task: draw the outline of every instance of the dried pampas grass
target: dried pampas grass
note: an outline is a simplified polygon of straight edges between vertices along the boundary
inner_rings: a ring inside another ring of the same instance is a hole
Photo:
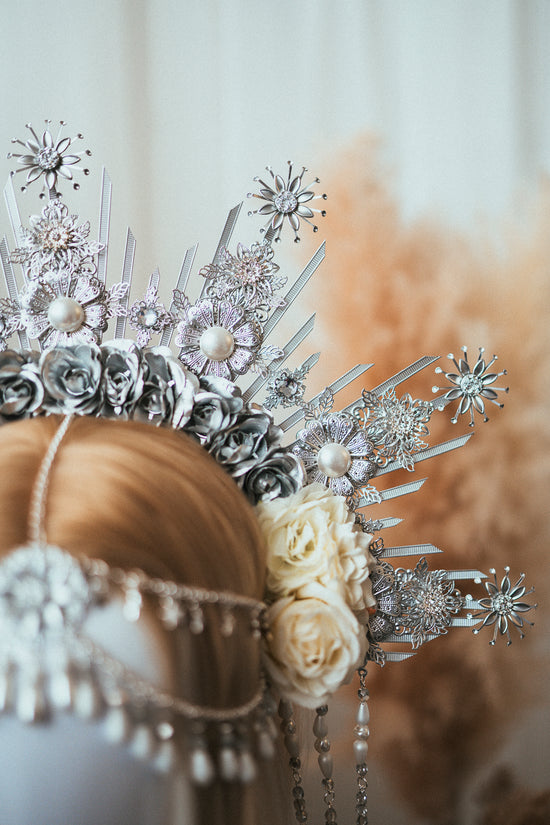
[[[494,649],[488,646],[490,631],[473,638],[469,630],[455,630],[449,637],[429,643],[409,662],[369,670],[373,710],[372,751],[422,822],[457,825],[464,789],[474,772],[490,761],[510,722],[526,707],[544,701],[550,668],[546,637],[550,591],[548,579],[549,516],[550,369],[548,323],[550,288],[550,183],[544,180],[530,205],[524,204],[497,229],[481,226],[468,238],[434,220],[404,222],[380,162],[377,141],[363,139],[336,162],[322,184],[329,194],[328,215],[320,228],[327,241],[327,260],[317,278],[318,347],[324,351],[324,373],[336,377],[359,360],[376,363],[363,379],[364,387],[374,386],[423,354],[458,354],[465,343],[474,362],[479,344],[499,355],[498,369],[507,368],[510,393],[501,412],[490,404],[488,425],[479,416],[474,438],[460,451],[420,465],[414,475],[429,478],[420,493],[368,510],[368,516],[396,515],[405,519],[402,525],[385,532],[386,545],[432,542],[446,552],[429,558],[430,567],[498,569],[509,563],[513,576],[525,571],[542,607],[526,616],[537,621],[522,642],[516,634],[510,649],[501,638]],[[468,431],[466,415],[456,426],[450,424],[451,411],[433,415],[431,444]],[[442,379],[429,368],[414,379],[413,397],[432,398],[431,386]],[[338,398],[338,408],[359,394],[356,387],[345,399]],[[445,357],[440,366],[451,369]],[[393,486],[386,478],[380,487]],[[412,478],[406,473],[396,483]]]

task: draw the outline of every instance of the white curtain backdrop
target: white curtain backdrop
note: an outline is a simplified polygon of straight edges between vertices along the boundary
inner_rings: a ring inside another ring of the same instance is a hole
[[[11,137],[25,138],[26,121],[40,129],[45,118],[68,121],[65,134],[84,133],[82,148],[92,148],[91,175],[80,179],[80,192],[61,187],[73,211],[96,224],[101,165],[106,165],[113,182],[113,217],[109,261],[110,283],[119,278],[126,225],[130,225],[137,240],[136,271],[144,283],[157,264],[168,288],[175,280],[185,249],[199,240],[199,266],[210,261],[228,210],[256,186],[252,180],[268,164],[283,170],[289,158],[323,178],[323,171],[356,136],[372,131],[381,137],[397,197],[407,216],[436,215],[458,229],[472,230],[483,216],[494,219],[511,210],[550,168],[550,0],[210,0],[0,0],[0,99],[3,107],[0,134],[0,179],[5,180],[14,163],[5,159]],[[32,187],[18,198],[22,215],[39,212],[40,204]],[[257,238],[258,222],[241,219],[240,240]],[[414,824],[396,812],[391,822]],[[391,821],[373,813],[372,823]],[[0,225],[9,235],[7,217]]]
[[[0,0],[2,43],[0,52],[4,142],[24,134],[27,120],[40,127],[43,118],[69,121],[68,133],[82,132],[93,151],[92,172],[73,201],[79,215],[96,216],[100,164],[105,163],[113,179],[116,238],[128,221],[138,241],[137,263],[144,277],[157,263],[164,274],[177,272],[183,249],[199,240],[204,262],[215,246],[226,212],[253,187],[252,179],[268,163],[281,169],[289,158],[323,176],[323,168],[356,134],[370,130],[382,136],[399,200],[408,216],[434,212],[458,227],[471,228],[481,215],[500,215],[550,166],[550,3],[546,0],[306,0],[96,0],[92,3],[81,0],[20,0],[13,4]],[[36,199],[30,191],[21,208],[36,209]],[[112,241],[111,266],[123,254]],[[10,165],[1,154],[0,176],[7,176]]]

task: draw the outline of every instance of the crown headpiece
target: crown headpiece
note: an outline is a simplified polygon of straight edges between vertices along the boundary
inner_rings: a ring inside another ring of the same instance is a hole
[[[222,778],[248,780],[254,776],[253,751],[269,756],[273,749],[273,701],[262,685],[246,705],[221,711],[197,706],[157,692],[81,635],[82,616],[117,590],[123,593],[127,618],[137,619],[144,594],[154,599],[165,628],[186,624],[193,633],[204,632],[203,604],[218,605],[222,633],[231,634],[235,621],[245,621],[264,647],[267,682],[279,691],[282,726],[290,756],[297,820],[305,821],[299,750],[290,700],[317,709],[314,730],[329,822],[335,822],[334,791],[325,701],[357,669],[359,706],[353,744],[357,768],[357,824],[366,825],[367,662],[403,661],[426,642],[457,626],[493,626],[492,642],[515,626],[522,634],[530,604],[524,602],[523,574],[513,584],[507,567],[501,583],[476,570],[429,570],[426,557],[439,551],[431,545],[387,546],[379,535],[400,520],[368,518],[361,510],[417,491],[425,479],[387,487],[382,477],[401,468],[413,473],[420,462],[465,446],[468,434],[429,446],[430,417],[458,401],[453,422],[466,413],[473,428],[476,412],[487,420],[486,403],[500,405],[496,356],[486,361],[482,347],[474,364],[469,363],[465,346],[459,359],[449,355],[457,370],[443,371],[448,383],[433,400],[414,399],[397,388],[438,359],[425,355],[337,411],[334,396],[372,366],[359,364],[306,401],[306,376],[320,356],[316,352],[294,368],[286,365],[314,327],[313,314],[282,347],[267,342],[275,327],[321,264],[326,250],[322,243],[290,288],[275,261],[274,246],[288,223],[298,241],[300,224],[325,214],[311,205],[319,196],[290,163],[286,178],[267,169],[272,179],[251,196],[264,202],[255,212],[268,218],[260,242],[229,251],[240,205],[230,212],[213,259],[200,270],[198,298],[188,284],[197,248],[187,249],[169,307],[160,301],[158,270],[152,274],[144,296],[129,302],[136,242],[128,230],[120,283],[106,286],[111,184],[103,171],[98,240],[92,240],[90,224],[71,214],[57,187],[79,169],[83,154],[72,151],[77,138],[52,137],[49,124],[41,136],[31,128],[22,154],[13,154],[28,184],[44,182],[47,198],[41,213],[23,227],[11,179],[4,190],[16,246],[12,253],[2,239],[0,257],[8,294],[0,300],[0,421],[6,422],[53,413],[66,416],[46,456],[36,484],[29,541],[0,562],[0,710],[14,708],[21,717],[34,722],[46,708],[46,681],[52,682],[53,704],[94,716],[101,707],[114,717],[133,713],[135,730],[162,763],[180,723],[186,728],[194,780],[207,783],[215,773],[204,728],[214,725]],[[173,427],[198,441],[237,482],[256,509],[269,548],[266,603],[109,568],[104,562],[77,560],[49,544],[41,529],[49,471],[69,421],[74,414],[141,420]],[[322,673],[307,668],[299,648],[287,655],[293,641],[297,649],[304,631],[329,634],[333,644],[333,664]],[[485,581],[485,598],[463,597],[454,584],[458,580]],[[46,595],[40,605],[30,604],[27,595],[34,581]],[[298,537],[292,554],[280,539],[283,533]],[[413,568],[394,567],[395,560],[421,557]],[[114,324],[114,338],[103,340],[109,323]],[[284,447],[284,433],[295,431],[293,442]],[[14,335],[19,337],[20,349],[7,348]],[[128,325],[136,341],[125,338]],[[306,531],[311,541],[299,546]]]

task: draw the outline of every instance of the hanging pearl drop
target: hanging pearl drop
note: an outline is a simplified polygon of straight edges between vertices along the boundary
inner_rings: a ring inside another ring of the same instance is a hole
[[[66,296],[62,296],[55,299],[49,304],[48,311],[48,320],[52,327],[57,330],[68,333],[77,331],[83,324],[85,317],[85,312],[82,306],[74,299]]]
[[[232,334],[227,330],[220,326],[211,326],[202,333],[199,344],[200,349],[203,355],[209,359],[215,361],[223,361],[230,357],[234,350],[235,346],[235,342]]]
[[[205,746],[200,744],[191,751],[189,759],[190,763],[190,773],[192,781],[196,784],[201,786],[205,786],[209,784],[213,781],[215,774],[215,770],[213,762]]]
[[[156,745],[154,736],[149,726],[145,724],[140,724],[135,727],[130,745],[130,750],[135,757],[141,761],[145,761],[151,758],[155,754]]]
[[[98,690],[96,686],[91,680],[86,679],[79,682],[76,686],[73,693],[73,703],[76,714],[81,718],[87,720],[95,718],[99,713],[101,706],[101,698]]]
[[[242,783],[248,784],[256,779],[257,773],[257,766],[251,753],[247,748],[240,753],[240,759],[239,778]]]
[[[121,743],[127,740],[131,732],[131,724],[125,709],[121,707],[114,707],[109,710],[104,720],[103,726],[104,734],[108,741],[114,743]]]
[[[350,468],[352,461],[349,450],[343,445],[335,442],[331,442],[326,444],[318,451],[317,462],[319,470],[325,475],[330,478],[338,478],[344,475]]]

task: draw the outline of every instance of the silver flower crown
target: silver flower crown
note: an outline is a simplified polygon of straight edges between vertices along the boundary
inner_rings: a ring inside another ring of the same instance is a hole
[[[161,763],[180,723],[185,726],[194,780],[207,783],[213,776],[211,724],[216,730],[218,769],[224,779],[250,780],[255,773],[252,752],[268,755],[273,751],[273,700],[262,689],[243,707],[214,712],[158,693],[90,642],[82,633],[82,618],[96,603],[112,598],[113,589],[123,591],[127,617],[137,619],[143,595],[154,598],[165,627],[187,626],[193,634],[204,632],[203,602],[219,604],[221,631],[231,633],[235,621],[246,621],[263,646],[267,681],[283,697],[279,709],[293,776],[296,818],[305,821],[300,759],[290,699],[317,709],[314,730],[329,822],[336,822],[325,700],[357,669],[359,705],[354,742],[357,770],[357,823],[366,824],[367,662],[399,661],[412,655],[419,646],[457,626],[493,625],[491,644],[514,625],[522,635],[530,605],[524,601],[523,573],[513,585],[507,567],[502,581],[485,581],[486,598],[463,597],[454,581],[487,579],[479,570],[430,570],[425,557],[439,551],[431,545],[387,546],[377,534],[400,520],[366,518],[361,509],[417,491],[425,479],[390,487],[377,485],[384,475],[465,446],[469,434],[430,446],[427,441],[431,416],[458,401],[453,421],[468,413],[473,428],[476,411],[487,420],[486,403],[502,406],[495,383],[505,372],[490,371],[497,356],[486,362],[482,348],[472,367],[465,346],[444,387],[434,387],[435,399],[425,401],[397,392],[400,385],[438,360],[425,355],[342,409],[335,410],[335,395],[372,365],[357,365],[306,402],[306,379],[318,353],[292,368],[286,364],[314,327],[312,315],[282,348],[265,342],[321,263],[326,250],[322,243],[290,288],[274,260],[274,247],[288,222],[298,242],[300,225],[325,214],[311,205],[320,197],[290,163],[286,177],[274,173],[250,196],[263,202],[253,213],[267,217],[259,243],[229,247],[241,206],[230,211],[213,260],[200,270],[198,297],[191,301],[189,279],[197,247],[187,249],[169,307],[159,300],[159,272],[153,272],[144,296],[130,303],[135,240],[128,230],[121,282],[106,287],[111,182],[103,171],[98,240],[90,240],[91,226],[70,212],[57,186],[72,179],[88,152],[74,152],[75,138],[53,136],[49,122],[41,136],[29,125],[30,136],[14,156],[27,184],[42,181],[48,198],[40,214],[22,226],[11,178],[4,190],[16,248],[1,240],[0,257],[8,294],[0,302],[0,419],[3,423],[51,413],[140,420],[180,430],[199,442],[233,478],[256,508],[269,547],[266,604],[150,579],[143,573],[111,570],[102,562],[78,561],[40,537],[39,518],[26,546],[15,550],[0,563],[0,697],[0,710],[12,708],[30,722],[44,714],[50,681],[53,703],[93,717],[102,706],[129,737],[121,717],[133,716],[133,741],[145,741]],[[312,669],[299,643],[306,631],[320,652],[320,664]],[[42,497],[62,431],[38,486]],[[394,568],[394,560],[420,557],[414,569]],[[28,594],[36,584],[44,595],[40,604],[31,603]],[[327,639],[331,639],[331,667],[322,661]],[[113,339],[102,341],[110,321],[115,326]],[[58,653],[38,660],[37,648]],[[293,442],[283,446],[284,434],[294,430]],[[12,337],[19,336],[19,349],[7,348]],[[125,338],[127,323],[135,334],[135,341]],[[410,642],[410,653],[391,647]],[[252,402],[264,391],[263,407]]]

